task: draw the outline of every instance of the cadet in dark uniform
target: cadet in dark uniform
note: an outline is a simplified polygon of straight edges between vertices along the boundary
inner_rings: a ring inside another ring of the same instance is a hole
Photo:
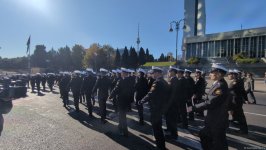
[[[77,113],[78,111],[79,113],[79,101],[80,91],[82,83],[82,79],[80,78],[78,74],[81,72],[78,71],[74,71],[73,75],[72,73],[72,78],[69,84],[69,86],[73,94],[74,101],[74,105]]]
[[[51,92],[53,91],[53,88],[55,80],[55,75],[52,73],[48,73],[47,81],[48,85],[48,86]]]
[[[176,88],[177,95],[177,99],[178,97],[177,101],[178,115],[178,119],[180,120],[177,120],[182,122],[182,127],[185,129],[189,128],[188,127],[187,111],[186,106],[186,81],[183,75],[184,74],[184,70],[180,69],[178,69],[177,72],[177,87],[176,85],[177,89]]]
[[[232,71],[234,70],[229,70],[229,72],[228,76],[229,82],[228,86],[229,90],[232,95],[232,101],[230,101],[229,110],[233,111],[232,112],[232,116],[234,120],[234,121],[238,121],[240,127],[240,131],[239,132],[243,134],[248,134],[248,129],[246,120],[243,109],[243,104],[244,102],[242,98],[243,92],[240,87],[241,86],[239,81],[237,78],[237,72]]]
[[[152,67],[153,73],[153,77],[155,80],[150,90],[146,96],[140,101],[139,100],[139,105],[149,101],[150,102],[151,120],[152,127],[155,139],[156,139],[156,145],[160,150],[164,150],[166,149],[165,144],[165,139],[162,127],[162,115],[166,112],[162,112],[165,110],[165,101],[168,100],[170,92],[170,89],[168,84],[163,78],[163,71],[161,68],[157,67]]]
[[[106,101],[108,97],[108,91],[111,85],[111,82],[107,75],[108,72],[109,71],[103,68],[100,68],[101,75],[99,77],[96,81],[96,82],[93,89],[92,93],[96,93],[94,92],[98,91],[98,99],[100,111],[101,119],[101,121],[103,124],[107,122],[105,119],[106,119]]]
[[[153,84],[153,83],[155,80],[152,76],[152,71],[150,71],[152,70],[148,71],[147,77],[148,83],[148,89],[150,90]]]
[[[195,83],[194,79],[190,76],[192,72],[193,71],[191,71],[187,69],[185,69],[185,73],[186,85],[185,83],[186,87],[186,92],[185,97],[187,104],[187,106],[192,106],[192,98],[194,89]],[[189,120],[192,120],[193,122],[194,118],[194,112],[190,112],[189,114],[188,112]]]
[[[59,80],[59,85],[61,96],[63,100],[63,104],[65,104],[62,106],[67,107],[65,106],[69,105],[69,89],[70,91],[69,87],[69,83],[71,79],[70,75],[68,73],[64,73],[62,76],[60,82]]]
[[[40,91],[40,86],[42,78],[40,73],[37,73],[36,76],[35,80],[38,93],[39,95]]]
[[[129,98],[130,102],[128,106],[128,110],[131,111],[132,111],[131,105],[134,101],[134,87],[136,80],[136,76],[134,75],[134,71],[130,69],[129,70],[130,75],[129,73],[129,80],[130,78],[128,85],[130,89],[130,95],[129,93],[130,97]]]
[[[125,68],[121,68],[122,73],[121,74],[121,79],[119,80],[118,81],[116,85],[112,91],[108,99],[113,99],[111,98],[117,97],[117,105],[118,109],[119,121],[118,129],[120,134],[124,136],[128,136],[128,130],[127,126],[126,113],[128,110],[128,106],[130,102],[130,92],[131,90],[128,84],[130,81],[130,77],[129,79],[128,75],[130,71]]]
[[[194,111],[208,110],[207,115],[205,119],[205,126],[199,133],[203,150],[227,150],[228,148],[226,137],[226,129],[227,129],[229,125],[228,120],[228,109],[229,95],[228,86],[225,80],[224,81],[224,77],[227,71],[227,69],[222,66],[217,64],[213,64],[212,69],[210,75],[210,79],[214,81],[214,82],[209,91],[207,95],[208,97],[205,102],[199,103],[192,107],[189,107],[188,110],[189,111],[193,110]]]
[[[233,70],[238,73],[237,78],[239,82],[240,86],[238,87],[240,88],[242,92],[241,91],[242,95],[242,98],[244,102],[248,104],[249,103],[248,99],[247,94],[245,91],[245,81],[246,79],[244,75],[242,78],[242,72],[236,69]]]
[[[32,92],[34,92],[35,86],[35,75],[31,75],[30,77],[30,81]]]
[[[92,91],[96,81],[96,78],[92,76],[93,70],[91,68],[87,68],[86,70],[87,72],[87,76],[85,76],[83,80],[82,87],[84,91],[86,97],[88,112],[90,117],[94,116],[92,114],[92,108],[93,110],[92,104],[92,100],[91,95],[92,97]]]
[[[138,101],[140,101],[148,92],[148,80],[143,76],[145,75],[145,71],[143,69],[139,69],[138,71],[139,75],[137,79],[136,78],[136,83],[134,87],[135,88],[135,92],[134,97],[138,111],[139,119],[139,123],[140,125],[144,125],[143,112],[143,105],[138,105]]]
[[[168,82],[170,86],[170,97],[168,101],[167,100],[166,109],[165,107],[166,111],[165,116],[167,129],[166,132],[170,132],[170,138],[174,139],[176,140],[178,136],[177,133],[177,127],[178,109],[178,95],[177,90],[178,80],[176,76],[177,72],[178,69],[170,66],[168,73],[169,82]]]
[[[201,76],[202,72],[201,70],[196,69],[195,76],[195,83],[194,90],[193,94],[192,99],[195,104],[201,103],[202,101],[202,97],[205,93],[206,84],[204,83],[206,83],[203,77]],[[204,112],[203,111],[199,111],[197,112],[199,116],[203,117],[204,116]]]
[[[42,83],[43,91],[45,91],[46,85],[46,74],[42,74],[41,83]]]
[[[121,78],[121,70],[117,69],[118,70],[114,70],[114,71],[116,74],[113,80],[112,81],[111,86],[111,90],[113,90],[117,83]],[[113,99],[113,105],[115,112],[118,112],[117,104],[117,100],[116,95]]]

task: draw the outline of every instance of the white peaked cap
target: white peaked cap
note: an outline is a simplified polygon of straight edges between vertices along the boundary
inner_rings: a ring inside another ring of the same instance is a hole
[[[93,72],[93,69],[91,68],[87,68],[86,71],[91,72]]]
[[[121,70],[121,72],[124,72],[128,73],[132,72],[128,69],[122,67]]]
[[[130,73],[134,73],[135,71],[131,69],[128,69]]]
[[[107,73],[109,71],[103,68],[100,68],[100,72],[106,72]]]
[[[221,64],[213,63],[212,66],[213,69],[218,69],[222,70],[226,72],[228,72],[228,69],[227,69],[223,66]]]
[[[78,74],[82,73],[78,70],[75,70],[74,73]]]
[[[198,69],[196,69],[195,72],[199,72],[202,73],[202,71]]]
[[[112,70],[112,73],[117,73],[117,70]]]
[[[145,74],[146,72],[144,69],[140,68],[139,67],[138,72],[141,72]]]
[[[185,73],[186,72],[192,73],[192,71],[187,69],[185,69]]]
[[[174,70],[178,71],[178,68],[171,66],[169,68],[169,72],[170,70]]]
[[[152,66],[152,70],[157,70],[162,71],[164,70],[160,68],[155,66]]]
[[[40,73],[36,73],[36,75],[42,75]]]
[[[235,69],[234,70],[235,73],[240,73],[242,71]]]
[[[122,71],[120,69],[116,69],[116,73],[121,73]]]
[[[232,69],[230,69],[229,68],[228,73],[234,73],[236,72]]]

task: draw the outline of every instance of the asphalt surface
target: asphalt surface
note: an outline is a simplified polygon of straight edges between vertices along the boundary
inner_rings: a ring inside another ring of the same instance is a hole
[[[13,101],[14,106],[11,112],[3,117],[5,118],[4,130],[0,139],[0,150],[88,150],[123,150],[127,149],[138,150],[146,150],[154,149],[155,145],[149,120],[149,112],[147,104],[144,110],[145,126],[138,125],[138,119],[137,110],[133,107],[132,112],[128,113],[127,117],[129,129],[129,137],[119,136],[117,128],[118,120],[117,116],[112,110],[111,102],[108,102],[108,122],[101,125],[98,113],[98,105],[97,100],[95,105],[94,114],[95,118],[89,118],[85,105],[80,104],[81,113],[74,112],[73,100],[70,96],[71,103],[70,107],[64,109],[62,101],[59,97],[58,89],[55,86],[55,92],[44,91],[42,95],[28,92],[28,97],[18,99]],[[238,129],[236,125],[231,125],[227,133],[227,137],[229,145],[229,149],[266,149],[266,92],[254,92],[257,99],[257,105],[251,104],[245,104],[244,109],[249,128],[249,135],[240,135],[234,131]],[[189,130],[178,128],[179,139],[175,141],[171,140],[166,142],[166,147],[171,150],[184,149],[201,149],[198,134],[199,130],[204,126],[202,118],[197,117],[196,121],[189,122]]]

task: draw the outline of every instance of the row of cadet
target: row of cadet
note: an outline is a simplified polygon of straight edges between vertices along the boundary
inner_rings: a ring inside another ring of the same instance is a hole
[[[106,100],[112,100],[115,112],[118,112],[119,118],[119,124],[118,126],[120,135],[128,136],[126,117],[126,113],[131,110],[131,104],[134,102],[138,110],[139,118],[139,124],[144,125],[143,112],[143,103],[149,100],[151,115],[151,121],[158,149],[164,147],[164,135],[161,131],[161,117],[165,116],[167,128],[166,132],[169,138],[177,139],[178,137],[176,130],[177,122],[181,122],[183,128],[188,128],[188,120],[194,120],[195,113],[199,116],[204,117],[203,109],[200,109],[187,113],[187,109],[201,103],[206,103],[208,99],[205,92],[207,82],[202,76],[202,71],[197,69],[195,72],[195,80],[190,76],[192,71],[186,69],[184,70],[178,68],[172,67],[169,68],[166,81],[163,72],[165,71],[158,67],[153,67],[146,75],[146,71],[142,69],[138,69],[138,76],[133,75],[131,70],[124,68],[117,70],[112,70],[112,75],[110,76],[108,70],[101,68],[97,77],[93,72],[92,69],[87,69],[85,74],[83,74],[79,71],[74,71],[72,76],[68,73],[61,74],[58,84],[59,86],[61,97],[63,100],[63,106],[67,107],[69,103],[69,91],[71,90],[73,94],[76,111],[79,112],[79,103],[83,102],[87,103],[88,111],[90,117],[93,117],[93,108],[95,101],[94,95],[97,94],[99,104],[101,120],[103,124],[107,122],[106,117]],[[242,104],[248,101],[247,94],[253,91],[251,87],[250,90],[245,89],[246,82],[249,82],[251,74],[247,73],[247,78],[243,78],[240,72],[236,70],[229,70],[228,75],[228,83],[223,79],[226,84],[226,94],[218,87],[223,84],[217,84],[218,80],[214,85],[219,86],[208,90],[213,92],[209,97],[215,98],[221,95],[232,95],[226,108],[222,110],[231,113],[233,122],[237,122],[240,126],[240,133],[247,134],[248,132],[246,120],[243,111]],[[250,88],[253,83],[249,83]],[[204,109],[212,109],[207,107]]]

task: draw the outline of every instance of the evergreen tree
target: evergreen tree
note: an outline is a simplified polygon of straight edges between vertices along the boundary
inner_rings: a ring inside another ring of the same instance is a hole
[[[121,66],[126,67],[128,67],[128,58],[129,56],[127,46],[126,48],[125,46],[124,51],[122,55],[122,62]]]
[[[131,47],[130,50],[129,60],[128,58],[129,61],[128,64],[130,68],[132,68],[136,69],[138,65],[138,56],[135,50],[136,49]]]
[[[117,67],[121,67],[121,56],[119,51],[117,48],[115,58],[115,66]]]
[[[165,61],[165,57],[163,53],[162,53],[159,58],[158,61],[160,62]]]
[[[144,49],[141,47],[139,53],[139,59],[138,59],[139,61],[139,65],[144,65],[146,62],[146,57]]]
[[[149,62],[150,61],[149,58],[150,56],[148,48],[146,50],[146,61]]]

